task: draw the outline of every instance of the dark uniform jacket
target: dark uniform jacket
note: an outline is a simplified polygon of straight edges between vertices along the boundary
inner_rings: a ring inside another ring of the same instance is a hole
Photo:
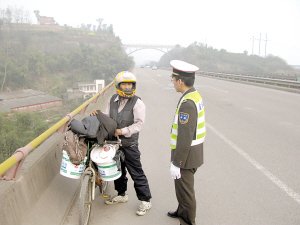
[[[192,146],[191,145],[192,140],[194,140],[196,136],[197,120],[197,110],[195,104],[192,100],[188,100],[181,103],[179,110],[179,114],[184,113],[189,115],[188,120],[182,123],[178,120],[178,129],[176,149],[171,150],[171,160],[175,166],[185,169],[189,169],[196,168],[200,167],[203,163],[203,143],[198,145]],[[195,91],[195,88],[191,88],[183,94],[179,102],[180,102],[183,97],[187,94],[191,92]]]

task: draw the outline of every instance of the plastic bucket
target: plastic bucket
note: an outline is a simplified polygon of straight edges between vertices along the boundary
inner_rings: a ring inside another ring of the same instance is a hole
[[[63,150],[62,160],[60,170],[60,174],[66,177],[74,179],[79,179],[85,168],[85,163],[87,158],[85,157],[84,161],[80,164],[78,165],[74,165],[76,164],[71,163],[70,159],[66,151]]]
[[[121,171],[118,171],[117,165],[115,160],[112,160],[116,153],[116,149],[115,146],[111,145],[105,145],[102,147],[98,146],[94,148],[91,152],[91,160],[97,164],[99,175],[103,181],[112,181],[118,179],[121,175]]]
[[[117,166],[116,161],[113,160],[113,161],[105,163],[97,163],[97,165],[99,173],[100,176],[103,181],[112,181],[118,179],[121,175],[121,171],[118,171],[118,170]]]

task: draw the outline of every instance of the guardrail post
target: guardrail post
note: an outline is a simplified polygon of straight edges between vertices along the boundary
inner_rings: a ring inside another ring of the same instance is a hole
[[[6,172],[3,177],[0,177],[1,180],[13,180],[16,176],[16,174],[19,168],[22,166],[24,159],[29,153],[31,149],[27,144],[25,147],[22,147],[16,150],[12,156],[14,161],[15,160],[18,162]]]

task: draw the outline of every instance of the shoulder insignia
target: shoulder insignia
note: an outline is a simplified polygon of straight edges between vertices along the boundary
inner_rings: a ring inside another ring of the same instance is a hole
[[[179,120],[180,124],[186,124],[188,122],[189,118],[189,114],[187,113],[180,112],[179,115]]]

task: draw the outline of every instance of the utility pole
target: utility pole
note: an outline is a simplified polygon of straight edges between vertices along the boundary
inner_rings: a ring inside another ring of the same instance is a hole
[[[259,40],[258,49],[258,54],[260,57],[261,53],[261,42],[264,41],[265,43],[264,50],[264,54],[266,58],[267,52],[267,43],[269,40],[267,38],[267,32],[265,35],[265,39],[262,40],[262,35],[260,32],[259,37],[260,38],[255,38],[255,36],[252,36],[252,56],[254,53],[254,47],[256,39],[258,42]]]
[[[254,53],[254,44],[255,38],[256,37],[252,36],[252,56]]]
[[[258,54],[260,57],[260,53],[261,39],[261,34],[260,32],[259,41],[259,54]]]
[[[268,41],[267,36],[267,32],[266,34],[264,42],[265,40],[265,58],[267,54],[267,43]]]

